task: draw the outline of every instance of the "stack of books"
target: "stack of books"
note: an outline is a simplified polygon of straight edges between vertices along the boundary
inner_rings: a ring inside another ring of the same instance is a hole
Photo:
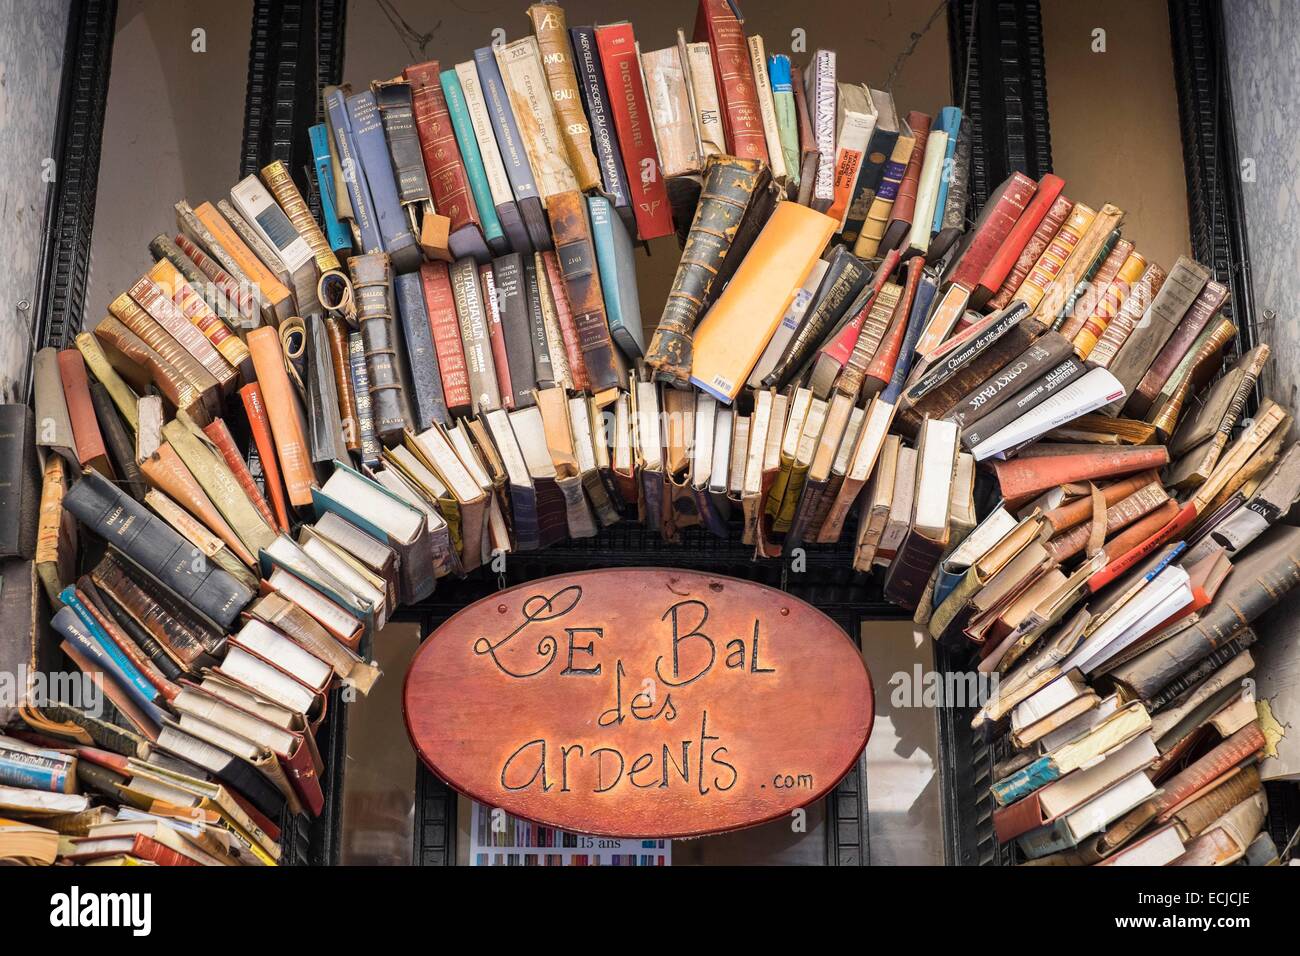
[[[225,199],[175,203],[177,229],[148,243],[154,263],[70,349],[37,354],[35,416],[24,408],[17,466],[39,471],[39,542],[16,576],[47,595],[61,647],[115,705],[112,723],[60,702],[22,708],[6,755],[42,774],[0,770],[0,813],[22,820],[13,837],[47,857],[41,827],[72,837],[54,848],[62,859],[167,860],[271,861],[282,813],[319,810],[321,762],[312,739],[333,686],[368,689],[378,675],[363,651],[398,605],[422,600],[446,579],[628,519],[677,541],[688,527],[742,539],[761,560],[848,539],[857,571],[881,571],[883,592],[940,640],[1004,680],[975,722],[1018,748],[996,787],[1000,833],[1033,856],[1063,860],[1188,858],[1247,844],[1260,827],[1235,798],[1263,741],[1248,696],[1230,683],[1250,662],[1243,599],[1258,611],[1286,589],[1297,543],[1274,523],[1300,494],[1300,452],[1284,446],[1291,413],[1270,400],[1243,420],[1269,349],[1257,344],[1219,374],[1239,329],[1221,314],[1229,290],[1187,257],[1165,270],[1124,237],[1122,209],[1067,199],[1060,177],[1012,174],[968,223],[969,124],[957,107],[901,114],[890,93],[840,76],[830,49],[797,66],[746,31],[727,0],[700,0],[692,39],[643,53],[630,23],[570,28],[553,2],[528,7],[533,33],[450,62],[419,62],[365,90],[326,88],[309,182],[277,161],[234,185]],[[636,291],[636,243],[677,235],[684,251],[657,321]],[[1221,816],[1196,829],[1177,815],[1213,781]],[[40,661],[35,636],[16,659]]]

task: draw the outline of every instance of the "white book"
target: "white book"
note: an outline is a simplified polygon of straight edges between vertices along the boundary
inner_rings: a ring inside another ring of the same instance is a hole
[[[707,490],[713,470],[714,441],[717,422],[717,402],[714,397],[702,392],[697,394],[694,418],[694,432],[690,470],[691,486],[697,490]]]
[[[1160,829],[1132,844],[1104,861],[1105,866],[1144,866],[1161,867],[1171,863],[1186,852],[1186,846],[1178,832],[1178,826],[1171,824]]]
[[[842,477],[846,475],[856,446],[857,439],[866,420],[866,410],[856,406],[851,413],[832,465],[831,475]]]
[[[585,396],[574,396],[568,400],[570,426],[578,472],[583,475],[598,468],[589,402]]]
[[[708,478],[708,490],[714,495],[725,495],[728,490],[728,475],[732,454],[733,426],[733,409],[724,407],[717,410],[714,432],[711,469]]]
[[[614,406],[614,425],[612,466],[616,472],[626,474],[632,471],[634,465],[632,431],[632,415],[629,395],[620,395]]]
[[[1150,765],[1160,755],[1150,733],[1144,732],[1109,754],[1102,760],[1087,767],[1076,770],[1042,788],[1037,795],[1044,816],[1050,819],[1071,810],[1126,778]]]
[[[1086,837],[1099,832],[1108,824],[1134,808],[1156,793],[1157,789],[1145,773],[1139,771],[1126,778],[1066,815],[1065,827],[1076,844]]]
[[[771,423],[775,394],[767,390],[756,392],[754,410],[749,420],[748,450],[742,486],[742,490],[745,495],[757,495],[761,490],[767,438]]]
[[[876,563],[887,567],[892,561],[908,530],[914,500],[917,453],[914,448],[900,448],[897,461],[892,499],[888,521],[879,543]]]
[[[316,698],[308,688],[238,647],[231,646],[220,666],[220,673],[268,697],[273,701],[297,713],[307,713]]]
[[[926,419],[923,425],[915,482],[913,527],[932,538],[942,538],[948,525],[960,428],[956,423],[937,419]]]
[[[400,543],[410,543],[418,537],[420,530],[420,515],[396,501],[373,483],[365,478],[342,469],[336,469],[322,487],[322,492],[334,500],[345,503],[350,510],[361,516]]]
[[[1111,656],[1190,602],[1192,598],[1188,574],[1181,566],[1171,565],[1162,571],[1113,612],[1094,632],[1087,637],[1061,665],[1064,671],[1073,668],[1094,669]]]
[[[985,518],[944,562],[946,568],[952,571],[968,568],[986,553],[1016,527],[1019,522],[1000,505]]]
[[[531,406],[509,413],[510,423],[518,443],[518,447],[532,479],[557,477],[557,472],[546,441],[545,428],[540,409],[535,406]]]
[[[758,34],[747,39],[754,82],[773,180],[784,182],[788,175],[780,139],[763,38]]]
[[[749,454],[750,416],[736,415],[733,419],[733,432],[731,450],[731,460],[728,477],[727,491],[730,496],[738,500],[744,492],[745,473]]]
[[[835,171],[837,179],[846,166],[851,167],[853,180],[838,216],[837,232],[844,228],[860,171],[866,157],[869,143],[877,122],[877,114],[866,86],[862,84],[839,83],[837,105],[837,133]]]
[[[508,176],[496,141],[476,65],[473,61],[456,64],[455,70],[459,79],[485,173],[494,204],[499,206],[514,200]]]
[[[1124,397],[1126,393],[1123,385],[1106,369],[1097,367],[1092,369],[986,439],[969,450],[978,461],[1000,454],[1030,441],[1058,426]]]
[[[780,323],[761,355],[747,382],[748,387],[760,389],[762,380],[776,365],[807,311],[829,265],[825,259],[819,259],[815,263],[788,307]]]
[[[1012,729],[1018,729],[1032,724],[1045,717],[1088,691],[1087,685],[1078,677],[1070,673],[1064,673],[1016,706],[1012,713],[1011,722]]]
[[[722,155],[727,153],[724,127],[717,92],[710,45],[706,42],[686,42],[684,32],[678,30],[678,47],[684,50],[683,61],[688,79],[690,100],[694,114],[696,131],[700,146],[700,154],[703,160],[712,155]]]
[[[315,261],[310,245],[296,230],[287,216],[258,178],[254,175],[249,175],[235,185],[230,192],[232,203],[256,233],[278,257],[286,272],[292,275],[306,265]]]
[[[239,644],[297,678],[309,688],[323,689],[334,675],[330,665],[311,654],[295,642],[260,620],[248,619],[234,638]]]
[[[1095,671],[1147,633],[1193,602],[1194,597],[1190,583],[1184,579],[1177,587],[1124,632],[1096,653],[1080,662],[1081,669],[1090,674]]]
[[[945,132],[932,129],[928,137],[918,187],[913,223],[908,242],[910,248],[923,252],[928,249],[941,178],[943,174],[948,137]]]
[[[1090,709],[1042,737],[1038,743],[1039,753],[1048,753],[1091,730],[1119,710],[1119,698],[1113,694],[1101,700],[1098,706]]]
[[[374,585],[333,546],[320,537],[308,535],[301,543],[302,550],[321,566],[371,605],[374,610],[376,628],[380,630],[387,619],[386,599],[384,590]]]
[[[634,438],[639,462],[642,468],[653,471],[663,469],[663,451],[657,387],[653,382],[637,382],[636,387],[636,416]]]

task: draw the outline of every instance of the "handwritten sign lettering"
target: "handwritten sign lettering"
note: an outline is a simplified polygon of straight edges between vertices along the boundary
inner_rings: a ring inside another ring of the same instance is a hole
[[[452,786],[486,804],[541,823],[601,836],[681,837],[732,830],[774,819],[824,796],[850,768],[867,742],[874,710],[870,680],[855,644],[829,617],[785,593],[741,580],[673,569],[610,569],[537,580],[502,592],[460,611],[428,637],[410,668],[403,693],[408,732],[421,759]]]

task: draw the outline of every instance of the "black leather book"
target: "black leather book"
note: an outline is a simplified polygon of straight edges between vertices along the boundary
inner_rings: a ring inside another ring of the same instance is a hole
[[[74,484],[65,497],[65,508],[84,524],[221,627],[228,629],[254,595],[253,591],[212,562],[196,559],[201,557],[195,548],[145,507],[96,472],[88,471]]]
[[[396,276],[394,290],[410,376],[414,415],[419,431],[427,430],[435,422],[444,426],[452,425],[452,417],[446,404],[441,375],[419,273],[409,273]],[[339,456],[340,460],[346,460],[346,456]]]
[[[551,359],[549,344],[542,305],[535,257],[527,256],[522,259],[528,312],[531,335],[534,372],[538,388],[552,387],[555,383],[554,367]]]
[[[108,391],[99,381],[90,382],[90,396],[98,424],[115,473],[118,477],[118,482],[135,500],[142,501],[148,489],[135,457],[135,444],[119,414]]]
[[[513,406],[519,408],[535,405],[533,391],[537,386],[533,352],[531,318],[525,284],[524,257],[517,252],[493,259],[492,268],[508,364]]]
[[[37,457],[33,410],[26,405],[0,404],[0,558],[22,558],[30,561],[34,557],[41,488],[41,472]]]
[[[411,85],[401,79],[375,84],[376,100],[394,170],[399,200],[403,206],[433,201],[415,123],[412,90]]]
[[[391,310],[391,268],[388,256],[382,252],[352,257],[348,262],[353,284],[358,327],[361,334],[366,363],[372,417],[376,435],[383,444],[390,446],[399,442],[405,430],[413,426],[413,417],[402,379],[398,355],[396,330]]]

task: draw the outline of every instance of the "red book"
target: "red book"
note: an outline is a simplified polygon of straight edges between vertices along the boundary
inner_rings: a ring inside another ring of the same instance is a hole
[[[995,254],[991,257],[978,280],[974,297],[978,305],[982,305],[999,290],[1042,221],[1063,189],[1064,180],[1052,174],[1046,174],[1036,186],[1029,180],[1029,194],[1033,196],[1027,205],[1021,204],[1022,211],[1012,225],[1008,226]],[[991,220],[988,224],[991,237],[1001,226]],[[1002,222],[1010,212],[1009,208],[996,218]],[[1013,173],[1008,182],[1020,177],[1021,173]],[[985,204],[985,211],[990,210],[990,204]]]
[[[1003,246],[1039,187],[1032,179],[1017,171],[1012,173],[990,196],[970,231],[966,245],[951,271],[952,282],[973,291],[996,260],[998,269],[1002,267]],[[1013,254],[1007,250],[1010,261],[1004,266],[1008,273],[1014,265],[1020,249]]]
[[[283,533],[288,533],[291,528],[286,496],[280,471],[268,414],[259,384],[254,382],[242,387],[239,391],[262,466],[265,485],[269,492],[278,527]]]
[[[421,265],[421,282],[446,402],[451,415],[460,415],[468,412],[471,405],[471,396],[467,369],[447,263],[432,260]]]
[[[479,266],[480,283],[488,319],[489,340],[503,405],[508,410],[515,410],[514,392],[510,373],[508,356],[496,293],[494,273],[490,264]]]
[[[700,0],[694,32],[694,41],[709,43],[726,140],[732,155],[769,162],[765,136],[748,46],[742,25],[728,0]],[[614,96],[611,83],[611,98],[617,101],[618,97]]]
[[[596,38],[621,153],[627,173],[639,240],[647,240],[672,234],[674,229],[671,211],[655,142],[651,118],[632,27],[628,22],[596,28]]]
[[[551,292],[573,383],[574,389],[582,391],[590,391],[590,383],[578,333],[556,253],[552,250],[541,253],[547,281]]]
[[[441,86],[438,60],[407,66],[402,74],[411,87],[413,114],[425,168],[437,212],[449,218],[453,232],[468,225],[477,226],[478,216],[461,153],[454,134],[444,93]]]
[[[903,292],[898,299],[885,334],[865,373],[862,392],[867,395],[873,395],[883,390],[892,378],[908,323],[912,305],[925,263],[923,256],[913,256],[908,262]]]
[[[910,111],[905,121],[914,138],[913,149],[898,189],[889,220],[879,248],[881,252],[898,248],[902,249],[905,244],[914,216],[920,176],[933,117],[918,111]]]
[[[819,356],[824,355],[842,368],[849,360],[877,295],[894,273],[901,255],[900,250],[895,249],[888,253],[874,275],[871,291],[858,311],[831,339],[820,347]]]
[[[71,348],[58,351],[57,362],[73,434],[75,449],[81,465],[95,470],[111,481],[115,478],[98,424],[90,395],[88,378],[83,358],[79,350]]]
[[[1089,593],[1096,593],[1150,555],[1166,543],[1179,537],[1196,521],[1197,513],[1194,503],[1189,500],[1164,526],[1131,549],[1112,560],[1100,571],[1093,575],[1088,582]]]
[[[264,496],[258,488],[228,428],[222,419],[215,419],[210,423],[203,427],[203,431],[216,447],[242,489],[260,515],[274,529],[278,523]]]
[[[1121,476],[1136,472],[1163,468],[1170,461],[1166,446],[1148,445],[1033,458],[1015,458],[991,463],[1003,497],[1012,509],[1051,488],[1070,483]]]

